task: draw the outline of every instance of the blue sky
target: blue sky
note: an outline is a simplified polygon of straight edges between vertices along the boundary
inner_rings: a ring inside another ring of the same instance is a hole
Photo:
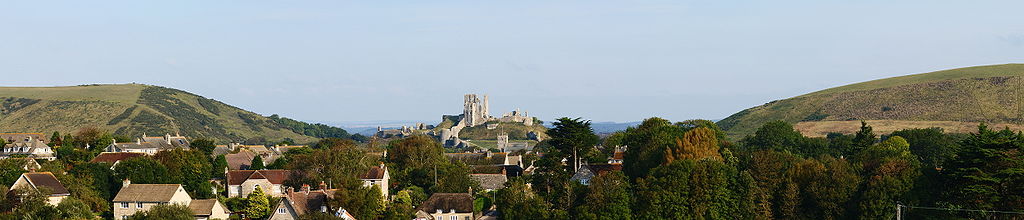
[[[1024,62],[1024,1],[707,1],[164,1],[6,1],[0,11],[0,86],[39,86],[137,82],[179,88],[266,115],[274,113],[302,120],[324,122],[391,120],[438,120],[441,114],[460,113],[463,93],[489,93],[494,115],[519,107],[545,120],[563,116],[582,117],[599,121],[633,121],[655,116],[676,120],[695,118],[719,119],[749,107],[834,86],[887,77],[967,66]]]

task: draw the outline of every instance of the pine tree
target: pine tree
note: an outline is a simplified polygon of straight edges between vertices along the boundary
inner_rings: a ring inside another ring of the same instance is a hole
[[[259,219],[267,217],[269,209],[269,201],[266,196],[263,192],[261,188],[257,187],[254,191],[247,196],[244,211],[246,213],[246,217],[253,219]]]
[[[261,157],[257,155],[252,159],[251,164],[249,169],[252,170],[261,170],[265,168],[264,164]]]

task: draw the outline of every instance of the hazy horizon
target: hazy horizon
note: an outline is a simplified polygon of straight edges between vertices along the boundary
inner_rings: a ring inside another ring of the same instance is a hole
[[[8,2],[0,11],[0,55],[1,86],[65,86],[100,83],[141,83],[181,89],[264,115],[276,114],[305,121],[330,123],[370,121],[438,121],[441,115],[461,113],[463,94],[489,94],[493,116],[519,108],[547,122],[558,117],[581,117],[598,122],[630,122],[656,116],[676,121],[695,118],[722,119],[742,109],[835,86],[890,77],[972,66],[1024,62],[1024,14],[1017,12],[1024,2],[1012,1],[967,2],[963,1],[783,1],[761,2],[655,1],[635,2],[601,1],[528,1],[506,2],[453,1],[358,2],[338,1],[281,2],[263,1],[231,2],[187,1],[163,2],[112,1],[108,2],[66,2]]]

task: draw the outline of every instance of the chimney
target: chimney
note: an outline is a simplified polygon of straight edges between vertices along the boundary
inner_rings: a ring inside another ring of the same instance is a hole
[[[122,187],[126,187],[130,185],[131,183],[132,182],[128,179],[124,179],[122,185]]]
[[[164,137],[166,144],[171,144],[171,136],[169,134],[165,134],[165,137]]]
[[[471,187],[468,188],[468,193],[471,195],[473,195],[473,188]]]
[[[137,140],[136,144],[137,144],[141,145],[142,141],[141,142],[142,139],[141,138],[137,138]]]
[[[302,192],[308,195],[310,191],[311,190],[309,185],[307,184],[303,184],[302,187]]]
[[[327,190],[327,184],[323,181],[321,181],[319,185],[319,189],[323,190]]]

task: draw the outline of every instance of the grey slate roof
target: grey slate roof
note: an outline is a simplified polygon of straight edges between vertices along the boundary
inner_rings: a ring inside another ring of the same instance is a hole
[[[504,174],[470,174],[471,177],[479,182],[481,188],[485,190],[496,190],[504,188],[504,185],[507,181],[507,176]]]

